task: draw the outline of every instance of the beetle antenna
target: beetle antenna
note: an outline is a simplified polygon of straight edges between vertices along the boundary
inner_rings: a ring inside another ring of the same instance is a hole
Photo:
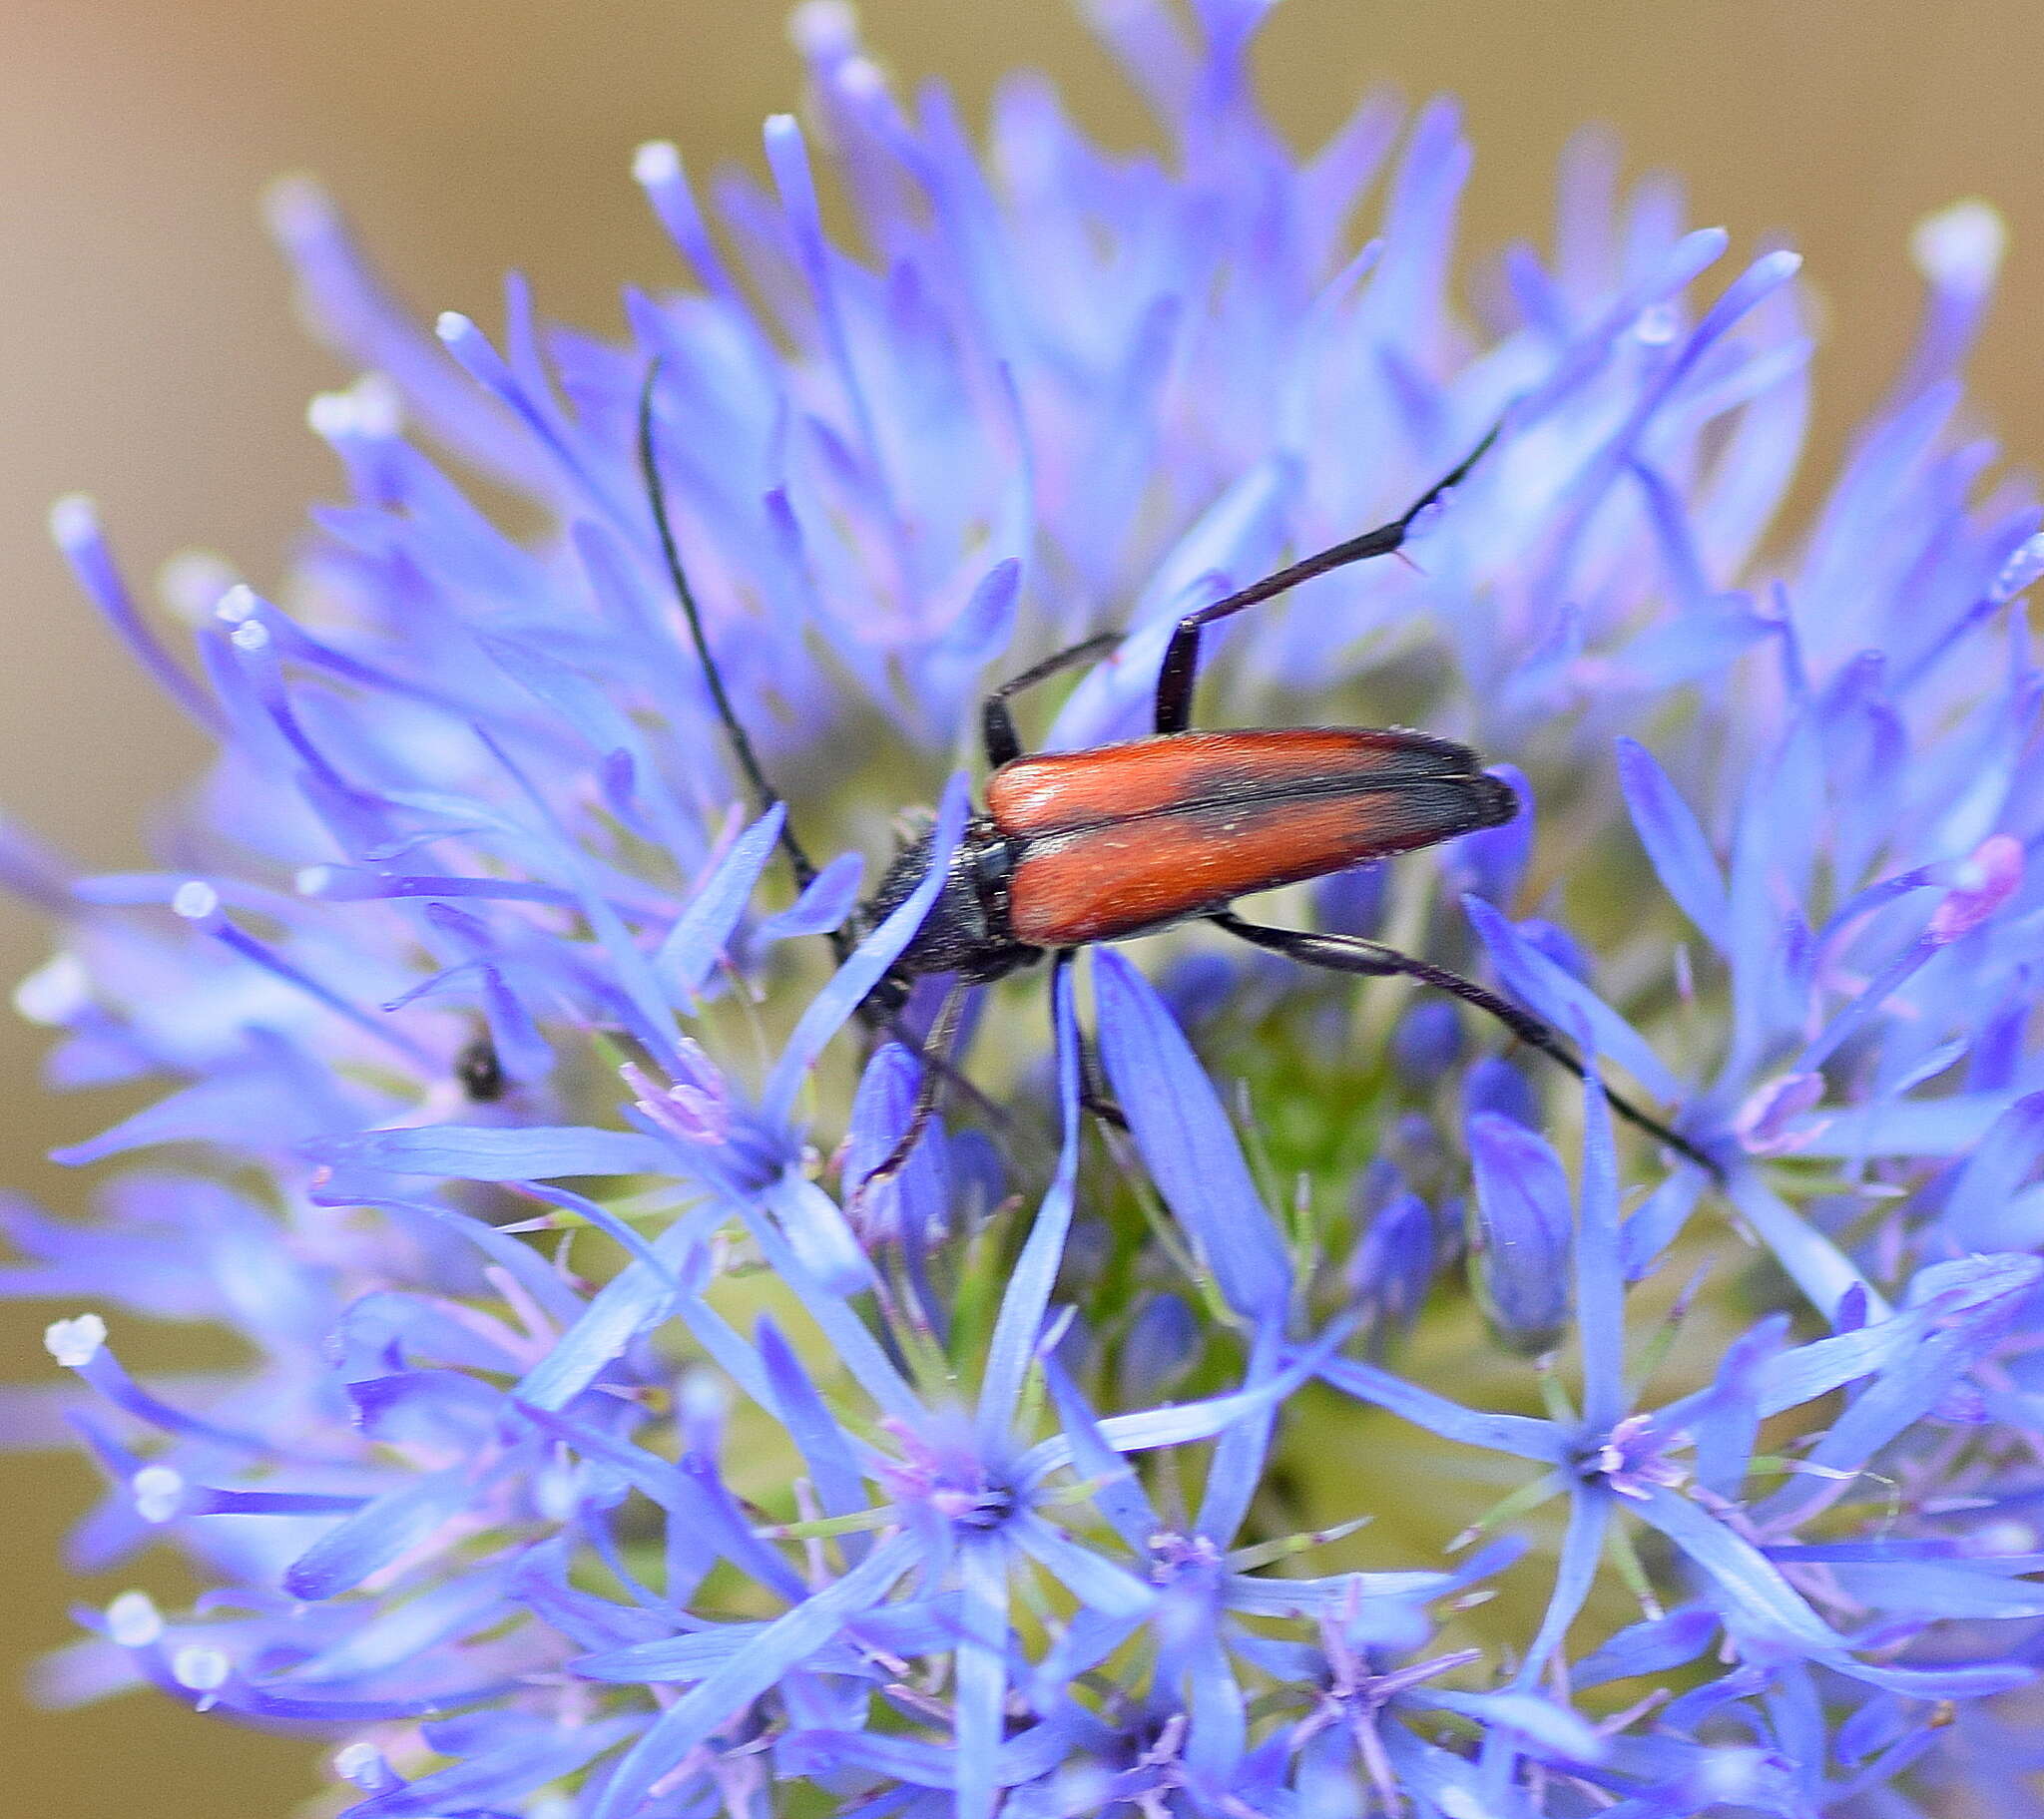
[[[659,471],[654,432],[654,398],[663,360],[657,355],[649,364],[640,394],[637,418],[637,449],[640,468],[670,580],[685,617],[714,702],[739,766],[751,788],[758,813],[764,814],[783,799],[768,782],[749,736],[738,717],[720,670],[710,650],[699,606],[682,562]],[[778,839],[789,861],[798,889],[806,889],[817,873],[784,816]]]

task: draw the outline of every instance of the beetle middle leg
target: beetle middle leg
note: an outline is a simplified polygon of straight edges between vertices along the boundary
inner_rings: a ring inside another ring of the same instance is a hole
[[[904,1132],[885,1155],[852,1189],[853,1202],[862,1200],[875,1186],[895,1177],[907,1163],[935,1116],[945,1084],[955,1081],[969,1086],[953,1062],[951,1053],[962,1022],[969,985],[960,979],[949,987],[925,1041],[908,1045],[921,1064],[917,1091]]]
[[[1366,977],[1405,976],[1448,993],[1499,1021],[1518,1039],[1582,1079],[1589,1078],[1583,1064],[1551,1026],[1521,1006],[1456,973],[1391,947],[1361,938],[1276,928],[1247,921],[1231,912],[1220,912],[1209,920],[1237,938],[1304,964],[1325,970]],[[1606,1097],[1619,1116],[1696,1163],[1722,1183],[1724,1171],[1718,1162],[1668,1126],[1607,1088]]]
[[[1158,674],[1154,725],[1159,734],[1180,733],[1188,728],[1200,655],[1202,629],[1271,599],[1306,581],[1354,563],[1397,552],[1418,518],[1464,480],[1500,436],[1505,423],[1500,419],[1465,458],[1395,520],[1294,563],[1238,592],[1180,618],[1170,640]]]

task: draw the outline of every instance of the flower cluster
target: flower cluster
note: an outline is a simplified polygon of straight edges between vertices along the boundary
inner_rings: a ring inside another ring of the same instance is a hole
[[[6,1295],[72,1303],[49,1348],[88,1388],[71,1417],[111,1485],[74,1542],[86,1567],[175,1548],[212,1589],[181,1610],[122,1594],[44,1672],[48,1696],[79,1701],[142,1682],[248,1722],[330,1728],[350,1819],[677,1819],[697,1815],[1423,1815],[1426,1819],[1942,1814],[1983,1788],[1997,1813],[2044,1814],[2027,1692],[2044,1657],[2043,1063],[2029,1028],[2044,937],[2039,683],[2020,595],[2044,570],[2038,508],[1963,431],[1958,374],[2001,250],[1992,212],[1961,204],[1918,236],[1929,307],[1914,355],[1804,534],[1770,530],[1799,458],[1810,346],[1788,252],[1712,280],[1728,236],[1684,229],[1672,185],[1620,192],[1601,142],[1569,154],[1555,257],[1515,245],[1467,295],[1453,285],[1455,205],[1470,164],[1453,109],[1370,102],[1301,163],[1261,115],[1246,61],[1264,0],[1092,9],[1169,140],[1165,159],[1105,155],[1027,78],[1003,90],[983,162],[940,88],[904,102],[823,0],[796,13],[813,125],[767,124],[769,186],[723,176],[708,216],[672,147],[645,147],[634,169],[695,283],[628,302],[628,345],[543,327],[514,279],[499,339],[457,315],[423,335],[391,305],[319,194],[286,187],[272,215],[314,322],[365,376],[311,410],[346,479],[280,600],[203,564],[172,575],[190,655],[131,596],[86,503],[53,518],[80,583],[221,753],[150,874],[82,875],[9,832],[0,874],[62,926],[58,954],[19,989],[64,1086],[154,1082],[160,1097],[61,1160],[122,1163],[84,1228],[10,1206]],[[1396,515],[1501,422],[1500,438],[1393,562],[1330,573],[1230,624],[1208,711],[1424,723],[1496,757],[1526,811],[1431,854],[1328,879],[1298,911],[1487,973],[1589,1059],[1582,1087],[1398,982],[1355,989],[1190,933],[1056,969],[1049,1024],[1025,977],[978,993],[940,1119],[893,1172],[922,1066],[900,1040],[859,1051],[854,1014],[931,910],[971,798],[939,773],[989,684],[1097,629],[1131,634],[1068,691],[1041,742],[1069,748],[1138,733],[1174,620],[1287,560]],[[635,447],[647,374],[664,492],[737,710],[789,805],[750,806],[665,566]],[[784,830],[872,851],[909,778],[934,797],[925,869],[890,914],[864,914],[856,855],[786,891]],[[121,1318],[214,1322],[248,1359],[207,1379],[147,1385],[117,1362]],[[1717,1171],[1614,1126],[1602,1078],[1624,1076]],[[427,451],[522,494],[550,528],[513,537]],[[825,237],[809,137],[855,209],[860,246]]]

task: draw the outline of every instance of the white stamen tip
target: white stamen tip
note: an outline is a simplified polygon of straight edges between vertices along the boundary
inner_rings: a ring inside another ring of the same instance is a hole
[[[440,313],[435,322],[435,333],[444,344],[451,345],[477,332],[473,320],[462,313],[451,309]]]
[[[857,42],[857,16],[855,8],[844,0],[806,0],[791,11],[786,27],[789,43],[804,57],[819,59],[847,53]]]
[[[354,401],[349,393],[336,391],[315,394],[307,404],[306,423],[317,436],[330,441],[351,433],[355,426]]]
[[[539,1474],[533,1484],[533,1504],[540,1516],[549,1523],[565,1524],[577,1514],[581,1504],[582,1480],[579,1471],[572,1469],[554,1469]]]
[[[240,627],[252,619],[260,604],[258,597],[246,583],[236,583],[228,588],[221,596],[215,608],[217,620],[232,627]]]
[[[681,177],[683,166],[678,147],[671,141],[651,141],[638,147],[632,160],[632,174],[635,181],[644,188],[657,188],[676,182]]]
[[[106,1342],[108,1330],[104,1319],[96,1313],[87,1313],[76,1317],[53,1322],[46,1328],[44,1337],[46,1349],[57,1363],[67,1369],[80,1370],[94,1359]]]
[[[1644,308],[1634,321],[1634,335],[1641,343],[1649,345],[1664,345],[1673,340],[1678,330],[1679,316],[1673,305],[1663,302]]]
[[[307,865],[298,869],[293,880],[297,894],[310,898],[319,897],[326,889],[334,873],[334,867],[324,863]]]
[[[267,628],[259,620],[251,619],[236,626],[231,635],[231,642],[241,651],[251,654],[258,653],[268,648],[272,639]]]
[[[201,880],[189,880],[179,886],[171,900],[171,907],[174,913],[184,919],[196,921],[208,919],[218,911],[220,904],[219,894],[213,886]]]
[[[181,1512],[187,1482],[183,1474],[168,1466],[152,1465],[138,1470],[129,1482],[129,1490],[138,1514],[150,1525],[163,1525],[173,1521]]]
[[[48,521],[51,536],[60,549],[70,552],[98,541],[100,530],[97,506],[90,496],[74,492],[57,499],[50,509]]]
[[[879,65],[870,58],[861,55],[848,57],[839,65],[836,74],[838,86],[844,93],[855,98],[866,98],[882,93],[886,86],[885,76]]]
[[[394,436],[402,425],[401,402],[394,386],[384,375],[369,372],[347,389],[316,394],[307,405],[306,419],[313,432],[329,442],[348,437],[378,439]]]
[[[279,178],[268,186],[262,197],[263,214],[271,234],[286,246],[295,248],[332,230],[339,220],[335,206],[323,187],[310,177],[300,174]]]
[[[2011,554],[1992,587],[1989,597],[1997,604],[2002,604],[2028,589],[2044,572],[2044,532],[2030,537]]]
[[[1979,199],[1965,199],[1921,220],[1911,233],[1911,256],[1923,276],[1932,283],[1970,291],[1984,290],[1994,281],[2006,248],[2008,233],[2005,218],[1991,205]]]
[[[84,965],[73,955],[61,953],[22,979],[13,991],[14,1009],[27,1021],[46,1027],[66,1027],[90,1003],[90,980]]]
[[[333,1755],[332,1764],[334,1771],[340,1778],[358,1786],[368,1787],[380,1778],[385,1765],[381,1751],[373,1744],[362,1740],[345,1745]]]
[[[148,1646],[161,1638],[165,1625],[161,1614],[151,1597],[144,1592],[130,1591],[117,1595],[108,1605],[105,1613],[110,1639],[125,1648]]]
[[[188,625],[202,625],[212,617],[225,594],[237,584],[235,569],[221,556],[206,550],[185,550],[167,560],[158,574],[158,591],[171,610]]]
[[[207,1692],[216,1690],[226,1683],[231,1671],[231,1663],[227,1655],[218,1648],[195,1644],[178,1649],[172,1659],[172,1674],[179,1684],[192,1691]]]
[[[720,1421],[727,1415],[731,1405],[731,1398],[721,1380],[710,1372],[698,1369],[686,1372],[681,1379],[678,1398],[681,1413],[685,1419]]]
[[[404,424],[403,400],[399,388],[389,376],[379,371],[369,371],[360,375],[348,391],[354,406],[357,432],[365,437],[386,439],[400,434]]]

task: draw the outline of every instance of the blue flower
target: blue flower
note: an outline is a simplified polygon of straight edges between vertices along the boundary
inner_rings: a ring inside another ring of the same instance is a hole
[[[1033,78],[1004,89],[982,157],[941,89],[899,99],[836,4],[797,10],[813,116],[767,123],[765,183],[728,172],[705,202],[671,146],[642,148],[633,170],[690,274],[676,295],[628,294],[625,345],[546,326],[514,278],[498,337],[454,314],[427,333],[393,307],[322,195],[285,185],[271,211],[311,319],[363,376],[311,407],[345,488],[283,588],[184,570],[175,638],[131,592],[86,501],[51,520],[85,592],[221,755],[148,871],[95,876],[0,828],[0,879],[53,920],[58,946],[16,1002],[53,1033],[52,1080],[156,1095],[59,1160],[112,1167],[83,1228],[10,1202],[0,1293],[61,1304],[48,1345],[78,1393],[9,1392],[6,1429],[25,1445],[68,1425],[109,1481],[70,1550],[89,1569],[171,1549],[205,1588],[187,1606],[120,1594],[42,1672],[43,1696],[74,1703],[146,1683],[206,1711],[328,1734],[352,1819],[750,1819],[803,1802],[873,1819],[1069,1815],[1927,1814],[1971,1795],[2027,1811],[2044,1562],[2034,1462],[2044,1419],[2044,1063],[2034,1043],[2044,788],[2024,591],[2044,575],[2040,512],[1962,415],[1961,368],[2001,253],[1999,218],[1965,203],[1924,224],[1920,341],[1804,533],[1775,523],[1798,461],[1811,351],[1790,252],[1707,279],[1729,245],[1655,180],[1624,196],[1596,141],[1570,152],[1560,254],[1512,247],[1480,315],[1453,285],[1455,206],[1470,165],[1452,106],[1367,103],[1303,161],[1263,119],[1248,72],[1262,0],[1130,1],[1092,14],[1168,137],[1164,159],[1103,153]],[[1328,935],[1396,941],[1495,982],[1587,1062],[1582,1093],[1451,1006],[1178,938],[1054,967],[1049,1020],[1025,987],[892,989],[974,826],[970,779],[942,774],[988,687],[1076,638],[1128,634],[1031,724],[1051,749],[1139,735],[1180,616],[1401,510],[1498,424],[1495,445],[1413,528],[1408,562],[1340,568],[1213,634],[1210,715],[1421,720],[1481,749],[1522,810],[1507,824],[1300,892]],[[228,1329],[243,1362],[189,1379],[138,1378],[120,1362],[129,1315]],[[641,401],[705,637],[773,793],[732,750],[645,493]],[[544,530],[516,539],[466,496],[455,469],[516,492]],[[858,214],[856,254],[822,230],[811,137]],[[1618,1077],[1694,1153],[1613,1127]],[[951,1039],[936,1119],[904,1152],[936,1038]],[[874,851],[912,776],[935,802]]]

